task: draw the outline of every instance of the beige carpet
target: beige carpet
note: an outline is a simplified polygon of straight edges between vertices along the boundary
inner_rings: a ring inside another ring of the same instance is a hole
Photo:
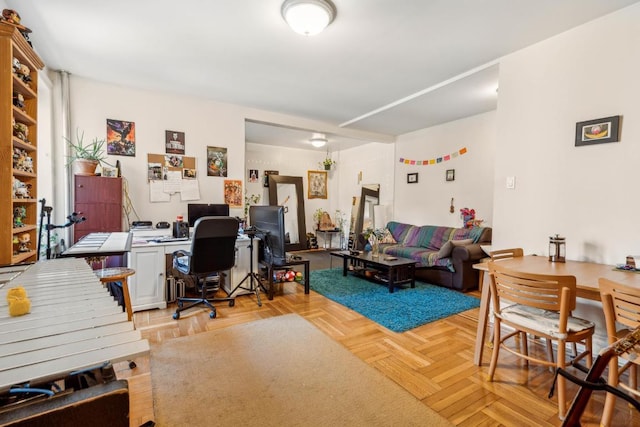
[[[158,426],[250,426],[450,426],[451,424],[388,378],[359,359],[298,315],[290,314],[190,336],[173,339],[151,348],[151,371],[156,422]]]

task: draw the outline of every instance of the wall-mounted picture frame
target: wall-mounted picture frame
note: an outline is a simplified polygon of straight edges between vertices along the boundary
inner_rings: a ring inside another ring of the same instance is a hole
[[[217,147],[207,146],[207,176],[227,177],[227,167],[228,163],[227,154],[227,148],[223,147]]]
[[[135,141],[135,123],[128,121],[109,119],[107,119],[107,154],[112,155],[130,156],[135,157],[136,148]]]
[[[308,199],[327,199],[327,171],[308,171]]]
[[[238,208],[243,207],[243,201],[242,180],[224,180],[224,203],[228,204],[232,208]]]
[[[169,130],[165,130],[165,147],[166,153],[171,154],[176,154],[185,155],[185,133],[183,132]]]
[[[418,183],[418,173],[408,173],[407,176],[407,183],[412,184]]]
[[[446,170],[446,181],[454,181],[455,179],[455,169],[450,169]]]
[[[269,186],[269,175],[279,175],[279,171],[273,170],[265,170],[264,173],[263,183],[263,187],[268,188]]]
[[[575,146],[580,146],[614,142],[619,142],[620,128],[621,115],[608,117],[580,122],[576,124]]]
[[[257,169],[249,169],[248,172],[248,182],[251,183],[256,183],[258,182],[259,172]]]

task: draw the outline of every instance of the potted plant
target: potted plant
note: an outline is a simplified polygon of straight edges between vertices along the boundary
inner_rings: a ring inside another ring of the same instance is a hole
[[[319,208],[314,212],[313,217],[314,221],[316,225],[316,229],[319,230],[320,228],[320,222],[324,213],[324,210],[320,208]]]
[[[332,165],[336,164],[336,162],[328,156],[320,163],[324,169],[325,170],[330,170],[332,166]]]
[[[77,130],[75,142],[70,139],[65,137],[72,154],[68,155],[69,163],[74,165],[74,174],[79,175],[94,175],[96,169],[99,164],[111,165],[106,160],[107,157],[104,150],[104,147],[106,143],[105,139],[94,138],[93,141],[85,145],[84,142],[84,133]]]

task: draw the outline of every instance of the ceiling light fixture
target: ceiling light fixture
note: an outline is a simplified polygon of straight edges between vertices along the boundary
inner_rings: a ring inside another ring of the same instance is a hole
[[[285,0],[281,8],[281,13],[284,19],[291,28],[297,33],[309,36],[314,35],[319,33],[333,21],[336,15],[336,9],[334,4],[329,0]]]
[[[325,135],[326,134],[318,133],[314,133],[310,141],[313,146],[318,148],[322,147],[327,144],[327,139]]]

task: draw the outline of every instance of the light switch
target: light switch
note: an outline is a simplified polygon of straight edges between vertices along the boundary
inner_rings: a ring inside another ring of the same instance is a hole
[[[509,189],[515,189],[515,178],[514,176],[510,176],[506,178],[506,188]]]

